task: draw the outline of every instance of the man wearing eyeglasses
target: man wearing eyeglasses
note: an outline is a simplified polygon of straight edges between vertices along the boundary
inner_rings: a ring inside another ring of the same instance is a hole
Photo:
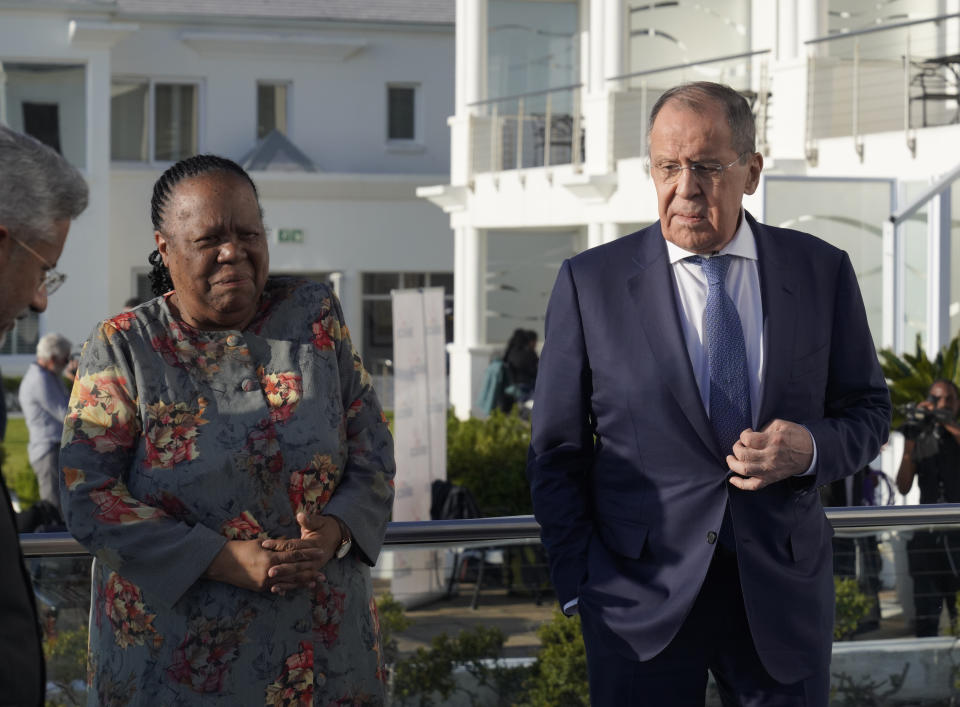
[[[16,318],[29,308],[40,313],[46,309],[48,296],[63,282],[64,277],[53,268],[61,254],[70,224],[87,206],[88,190],[82,176],[57,153],[33,139],[0,125],[0,344],[14,325]],[[45,678],[39,625],[29,576],[24,567],[11,504],[5,484],[0,483],[4,497],[0,504],[0,615],[0,704],[43,705]]]
[[[854,271],[845,253],[809,235],[759,224],[742,206],[743,195],[756,191],[764,161],[754,147],[754,118],[744,98],[727,86],[703,82],[670,89],[653,106],[649,124],[650,172],[658,203],[659,221],[646,229],[580,254],[562,264],[547,310],[546,335],[536,386],[528,476],[557,595],[566,614],[581,614],[593,705],[703,705],[708,673],[713,673],[725,705],[827,705],[833,620],[831,533],[816,488],[855,472],[873,459],[889,431],[890,400],[874,349]]]

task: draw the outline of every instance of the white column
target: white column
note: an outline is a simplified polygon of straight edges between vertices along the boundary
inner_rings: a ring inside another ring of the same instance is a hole
[[[603,223],[591,222],[587,226],[587,242],[586,246],[588,249],[600,245],[604,242],[603,237]]]
[[[588,72],[589,82],[586,88],[589,94],[599,93],[605,91],[605,53],[604,36],[605,0],[584,0],[589,3],[588,24],[585,33],[581,32],[581,37],[586,36],[587,41],[582,43],[582,46],[588,47],[589,51],[584,57],[588,62]]]
[[[950,342],[951,335],[949,327],[951,244],[951,190],[949,187],[929,202],[928,211],[927,284],[927,350],[932,356]]]
[[[603,31],[603,41],[605,52],[605,79],[625,73],[624,41],[625,37],[625,29],[624,18],[627,4],[619,0],[603,0],[605,8]],[[617,87],[608,87],[612,90]]]
[[[462,104],[458,103],[457,107],[458,115],[469,104],[486,98],[487,60],[487,0],[458,0],[456,21],[458,27],[457,40],[463,42],[463,51],[458,51],[457,56],[464,64],[460,77],[463,81]]]
[[[486,347],[486,297],[487,237],[484,231],[471,227],[456,227],[455,232],[454,294],[454,342],[447,347],[450,355],[450,401],[458,417],[464,419],[469,418],[489,357]]]

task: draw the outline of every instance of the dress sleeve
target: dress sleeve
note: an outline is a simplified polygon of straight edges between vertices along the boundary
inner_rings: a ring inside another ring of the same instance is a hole
[[[341,336],[335,337],[346,431],[347,459],[343,476],[337,488],[324,509],[324,513],[334,515],[342,519],[350,529],[355,547],[359,549],[361,558],[371,565],[375,563],[381,549],[393,503],[395,466],[393,439],[369,375],[353,346],[338,299],[332,295],[332,314]]]
[[[60,454],[61,476],[61,500],[66,522],[72,535],[99,560],[135,583],[161,603],[172,606],[203,573],[227,540],[218,533],[200,524],[194,525],[175,519],[162,509],[148,504],[132,496],[128,484],[142,430],[136,376],[130,349],[122,332],[108,320],[98,326],[84,348],[77,377],[69,401]]]

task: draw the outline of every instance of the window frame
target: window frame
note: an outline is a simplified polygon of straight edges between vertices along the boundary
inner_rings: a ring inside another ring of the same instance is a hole
[[[384,135],[386,150],[390,152],[421,152],[425,150],[423,134],[424,110],[424,91],[422,83],[410,81],[388,81],[385,86]],[[390,138],[390,89],[413,89],[413,138]]]
[[[257,79],[255,83],[255,125],[254,134],[256,142],[264,138],[258,136],[260,119],[259,112],[259,90],[261,86],[283,87],[285,89],[284,100],[284,104],[285,127],[280,132],[287,137],[290,138],[292,134],[292,114],[291,110],[292,102],[291,100],[293,81],[288,79]]]
[[[193,78],[162,76],[144,76],[121,74],[111,75],[111,87],[115,84],[147,84],[148,90],[146,115],[147,147],[148,156],[146,160],[114,159],[111,153],[110,160],[113,165],[127,166],[142,165],[152,167],[160,165],[172,165],[174,161],[156,159],[156,88],[157,84],[170,85],[189,85],[195,87],[197,119],[196,136],[196,155],[205,152],[204,138],[205,112],[205,81],[201,78]],[[111,106],[111,141],[113,115]]]

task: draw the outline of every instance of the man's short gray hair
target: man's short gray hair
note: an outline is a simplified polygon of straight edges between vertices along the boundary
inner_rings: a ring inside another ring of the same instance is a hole
[[[70,358],[72,344],[69,340],[59,333],[48,333],[39,339],[36,349],[36,358],[39,360],[48,360],[57,359],[64,362]]]
[[[649,145],[650,132],[661,109],[669,102],[676,101],[696,112],[701,113],[708,110],[710,106],[718,106],[723,110],[731,131],[732,148],[739,154],[755,152],[755,137],[756,129],[755,118],[749,105],[744,96],[727,85],[711,82],[693,82],[674,87],[662,94],[652,108],[648,124],[647,140]]]
[[[88,201],[88,187],[79,171],[52,149],[33,138],[0,125],[0,216],[0,225],[5,226],[14,236],[26,240],[38,239],[55,240],[54,223],[65,219],[75,219],[86,208]]]

